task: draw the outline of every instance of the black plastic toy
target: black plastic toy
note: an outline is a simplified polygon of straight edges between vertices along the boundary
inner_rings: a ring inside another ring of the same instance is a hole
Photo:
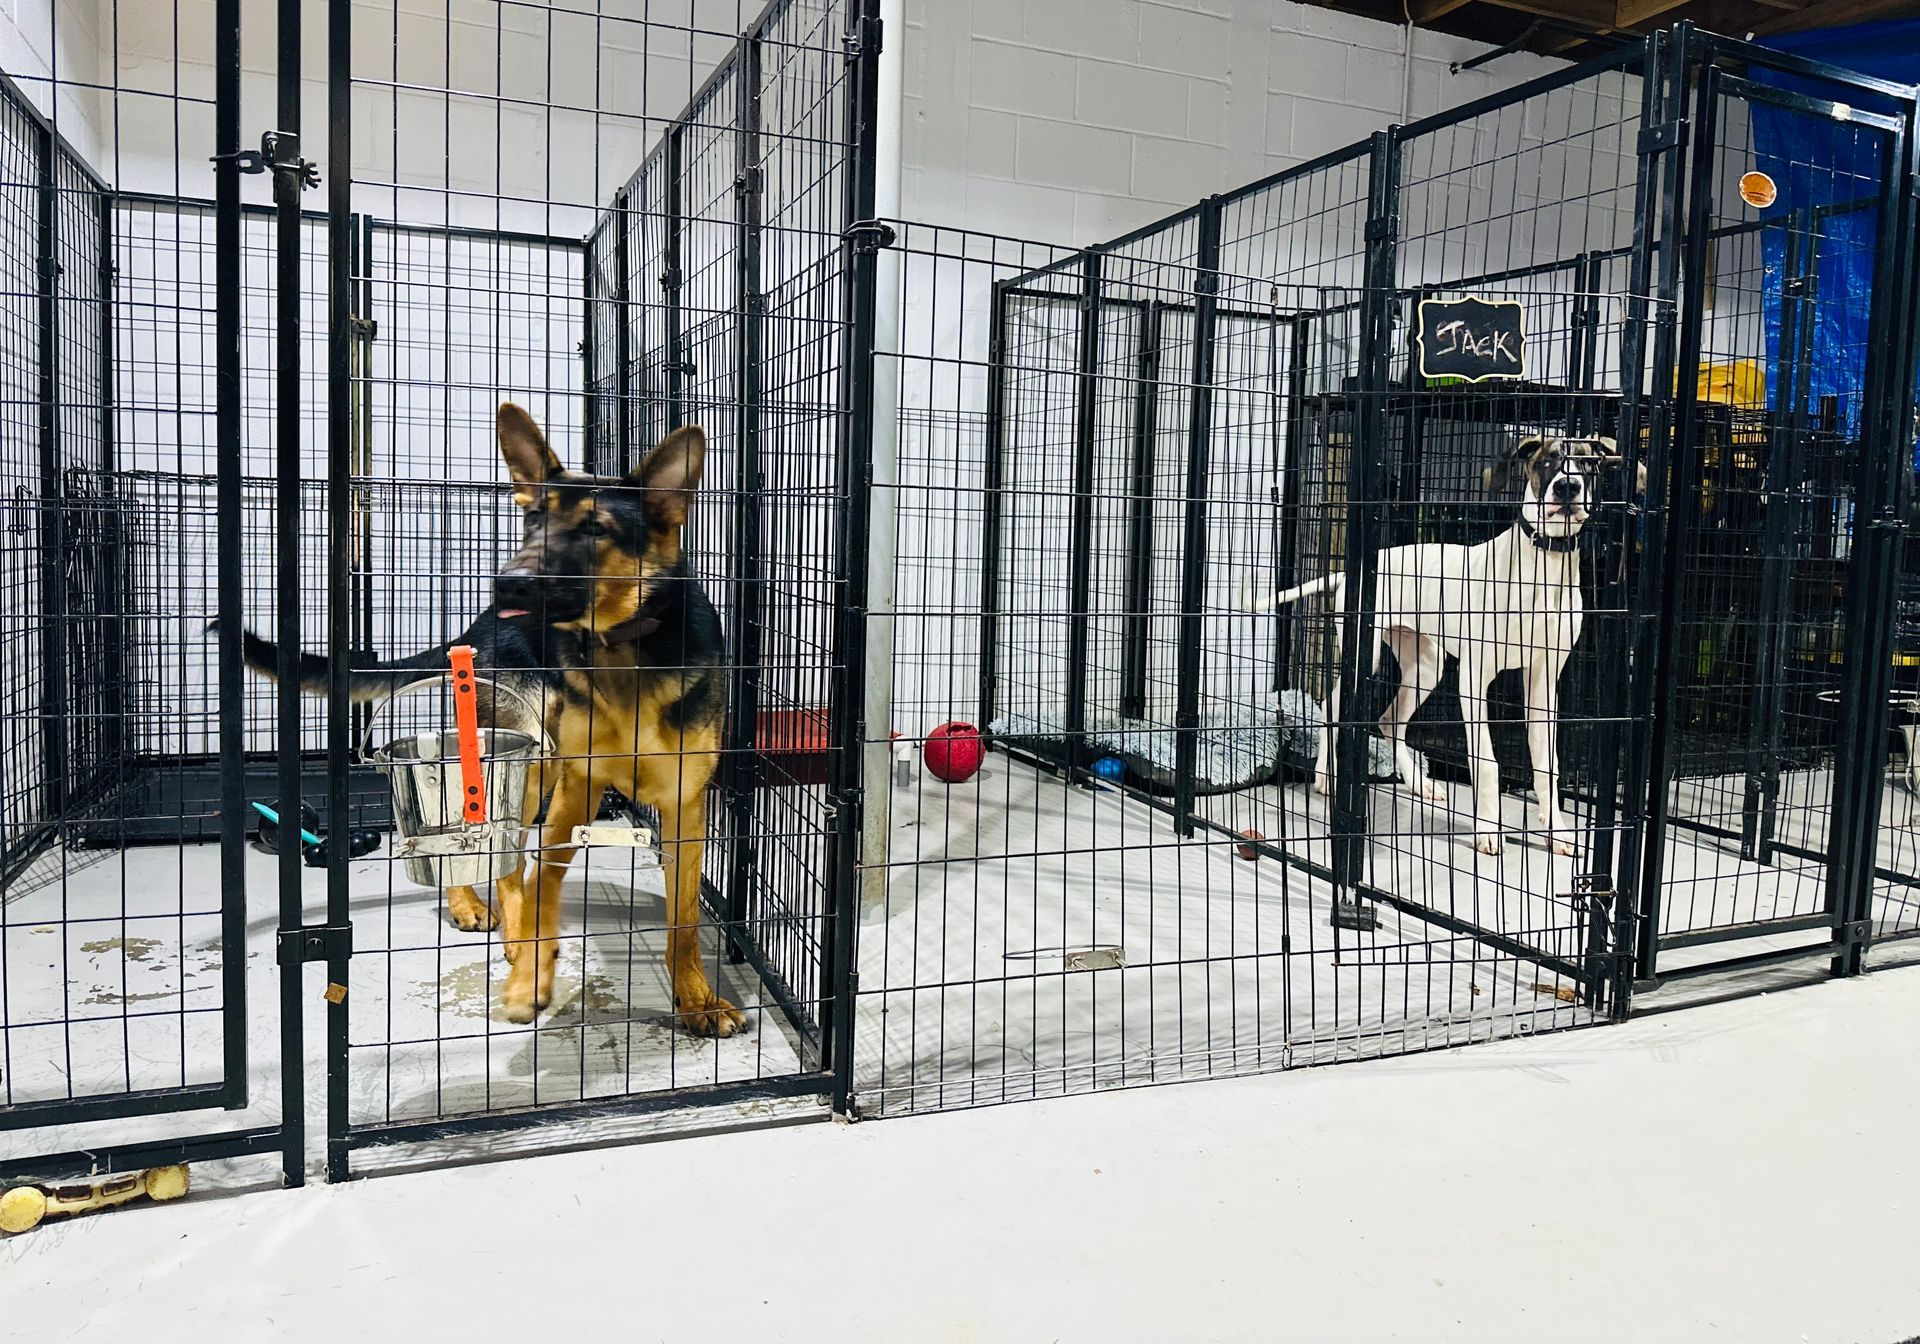
[[[301,803],[299,835],[302,847],[303,862],[309,867],[322,868],[328,864],[328,841],[317,834],[319,819],[313,808]],[[251,805],[261,818],[256,834],[256,840],[260,847],[270,853],[278,853],[282,819],[277,799],[273,805],[255,801]],[[348,856],[356,858],[377,850],[381,843],[381,833],[371,830],[353,830],[348,833]]]

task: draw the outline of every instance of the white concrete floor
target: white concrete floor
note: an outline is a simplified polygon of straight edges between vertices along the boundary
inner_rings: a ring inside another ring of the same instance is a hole
[[[1904,968],[1597,1029],[1406,1058],[850,1126],[820,1124],[570,1154],[111,1212],[0,1242],[0,1298],[16,1338],[140,1341],[551,1338],[580,1330],[647,1340],[1342,1340],[1858,1342],[1888,1344],[1920,1334],[1920,970]]]

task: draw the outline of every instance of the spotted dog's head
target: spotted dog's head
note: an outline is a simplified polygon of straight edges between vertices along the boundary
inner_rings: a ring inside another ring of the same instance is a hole
[[[638,616],[657,595],[662,584],[682,569],[681,532],[700,478],[705,452],[704,431],[691,425],[672,432],[626,477],[599,477],[564,469],[528,412],[505,403],[498,409],[498,440],[514,486],[513,499],[525,514],[522,546],[495,576],[494,593],[501,619],[530,616],[547,625],[605,633]]]
[[[1603,467],[1620,465],[1622,459],[1613,439],[1602,437],[1527,436],[1510,447],[1482,475],[1488,490],[1504,494],[1518,483],[1522,486],[1522,519],[1538,534],[1549,537],[1576,535],[1585,524],[1599,498],[1599,475]],[[1645,466],[1637,467],[1636,493],[1645,493]]]

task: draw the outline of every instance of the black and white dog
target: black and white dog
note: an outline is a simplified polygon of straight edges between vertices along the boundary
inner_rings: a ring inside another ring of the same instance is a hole
[[[1500,854],[1499,784],[1486,701],[1489,684],[1504,670],[1524,671],[1527,730],[1539,824],[1556,854],[1573,854],[1573,835],[1558,805],[1557,728],[1559,679],[1584,623],[1577,540],[1598,498],[1599,469],[1621,461],[1613,439],[1546,437],[1520,440],[1483,474],[1487,487],[1505,492],[1518,477],[1525,484],[1518,517],[1512,527],[1479,545],[1415,544],[1383,549],[1377,556],[1372,607],[1382,646],[1392,649],[1400,668],[1397,694],[1380,720],[1403,784],[1418,796],[1441,802],[1447,797],[1406,742],[1406,725],[1439,681],[1449,654],[1459,660],[1459,690],[1474,798],[1474,847],[1485,854]],[[1324,591],[1339,605],[1346,576],[1335,573],[1283,591],[1262,602],[1245,582],[1240,605],[1251,611],[1270,611]],[[1315,786],[1321,794],[1331,793],[1333,731],[1321,732]],[[1326,722],[1340,722],[1337,688],[1329,699]],[[1641,466],[1636,488],[1645,491],[1645,469]]]

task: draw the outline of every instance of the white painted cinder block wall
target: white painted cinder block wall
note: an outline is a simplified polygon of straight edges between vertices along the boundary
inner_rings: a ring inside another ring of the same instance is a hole
[[[79,152],[97,166],[100,157],[104,99],[90,87],[101,83],[101,57],[111,39],[103,38],[100,5],[93,0],[0,0],[0,70],[12,77],[42,114],[54,117],[63,136]],[[54,100],[54,79],[62,82],[57,109]]]
[[[1409,72],[1405,28],[1278,0],[905,0],[904,56],[902,211],[912,217],[1055,242],[1094,242],[1226,189],[1350,143],[1391,122],[1456,105],[1555,68],[1559,62],[1511,54],[1480,70],[1451,76],[1447,64],[1485,50],[1484,46],[1416,29]],[[645,23],[696,24],[695,64],[717,63],[732,47],[723,34],[755,7],[733,0],[601,4],[543,22],[511,16],[503,41],[489,0],[357,5],[356,72],[366,77],[429,88],[447,84],[485,96],[495,88],[529,100],[495,123],[490,107],[452,118],[450,153],[413,154],[436,170],[423,187],[543,197],[587,213],[625,179],[657,130],[631,118],[671,116],[699,81],[688,72],[688,38]],[[113,0],[0,0],[0,69],[31,77],[47,75],[57,57],[65,80],[211,95],[211,0],[185,0],[177,7]],[[190,107],[176,147],[171,117],[145,115],[158,104],[130,93],[117,100],[75,88],[63,94],[60,127],[95,164],[130,188],[195,193],[211,118]],[[369,178],[392,181],[391,151],[449,119],[430,97],[419,111],[363,93],[355,110]],[[246,98],[261,125],[271,106],[271,5],[247,0]],[[578,215],[543,206],[517,225],[565,230]],[[405,162],[395,191],[377,204],[378,213],[407,215]],[[538,108],[546,99],[600,108],[599,122]],[[308,50],[324,50],[323,5],[308,14]],[[323,125],[323,93],[316,79],[306,102],[315,126]],[[29,77],[27,90],[45,108],[46,86]],[[445,196],[419,208],[439,218]]]
[[[1107,238],[1220,192],[1352,143],[1393,122],[1432,114],[1561,67],[1565,63],[1519,53],[1477,70],[1450,75],[1448,65],[1486,50],[1485,45],[1414,29],[1409,72],[1406,28],[1278,0],[907,0],[903,126],[903,205],[909,216],[1043,241],[1085,244]]]

